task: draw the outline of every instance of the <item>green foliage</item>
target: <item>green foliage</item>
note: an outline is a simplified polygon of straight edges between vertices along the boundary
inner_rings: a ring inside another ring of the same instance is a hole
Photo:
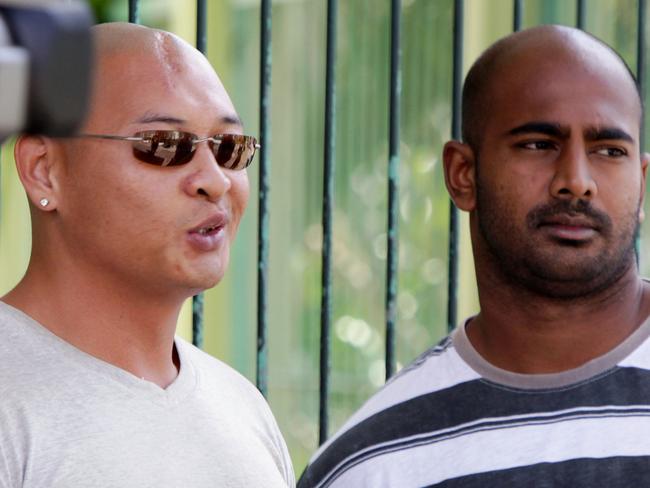
[[[87,2],[94,14],[97,23],[101,23],[119,20],[127,21],[128,14],[127,1],[117,0],[88,0]]]

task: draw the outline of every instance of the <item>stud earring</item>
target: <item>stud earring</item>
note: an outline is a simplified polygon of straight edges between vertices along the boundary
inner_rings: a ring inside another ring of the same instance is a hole
[[[45,198],[42,198],[39,202],[42,207],[47,207],[48,203],[49,205],[49,200]]]

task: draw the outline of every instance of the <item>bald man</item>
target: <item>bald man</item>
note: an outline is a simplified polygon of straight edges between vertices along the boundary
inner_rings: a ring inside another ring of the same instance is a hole
[[[642,217],[648,155],[640,153],[639,139],[642,108],[634,79],[622,59],[610,48],[590,35],[568,27],[544,26],[513,34],[495,43],[475,63],[468,74],[463,91],[463,141],[450,141],[444,147],[444,170],[447,189],[458,208],[468,212],[481,311],[462,322],[452,334],[399,373],[371,399],[319,451],[300,480],[299,487],[566,487],[647,487],[650,476],[650,286],[637,275],[634,245]]]
[[[22,135],[15,145],[15,162],[29,201],[32,221],[32,254],[24,279],[0,301],[0,488],[150,487],[286,487],[295,484],[286,446],[267,404],[254,386],[233,370],[174,335],[180,308],[187,298],[220,282],[228,264],[229,250],[248,199],[249,189],[246,168],[254,156],[256,140],[242,134],[242,125],[223,85],[204,56],[173,34],[127,24],[103,24],[94,29],[97,57],[94,93],[88,119],[78,137],[62,139]]]

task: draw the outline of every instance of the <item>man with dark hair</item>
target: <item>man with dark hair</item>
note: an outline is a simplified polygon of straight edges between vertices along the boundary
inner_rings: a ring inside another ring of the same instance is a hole
[[[95,26],[96,68],[93,99],[83,133],[73,138],[59,139],[33,135],[20,136],[15,147],[16,166],[29,200],[32,220],[32,254],[25,277],[0,302],[0,488],[153,487],[286,487],[295,484],[287,448],[266,402],[253,385],[235,371],[174,335],[181,306],[189,297],[218,283],[227,269],[230,247],[249,197],[246,168],[255,154],[256,139],[242,135],[242,125],[227,93],[205,56],[171,33],[120,23]]]
[[[642,108],[635,81],[619,56],[602,42],[581,31],[561,26],[542,26],[510,35],[489,48],[471,68],[464,87],[464,142],[450,141],[443,150],[446,186],[457,207],[468,212],[481,312],[461,323],[453,333],[390,380],[316,454],[300,480],[299,487],[485,487],[524,486],[619,487],[646,486],[650,472],[650,285],[639,277],[635,257],[635,242],[641,220],[649,155],[639,153]]]

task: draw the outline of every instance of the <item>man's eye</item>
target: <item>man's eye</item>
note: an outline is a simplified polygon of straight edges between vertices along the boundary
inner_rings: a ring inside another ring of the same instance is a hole
[[[519,144],[519,147],[523,148],[523,149],[540,151],[541,150],[548,150],[556,148],[552,141],[541,140],[539,141],[527,141]]]
[[[627,152],[623,149],[615,147],[605,147],[597,150],[596,153],[600,155],[612,158],[616,158],[626,156]]]

